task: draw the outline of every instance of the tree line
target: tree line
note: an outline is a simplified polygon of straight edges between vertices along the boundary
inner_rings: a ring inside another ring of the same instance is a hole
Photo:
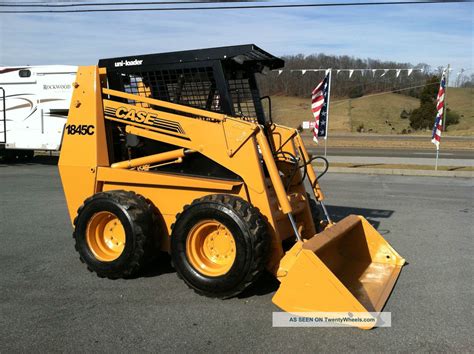
[[[402,111],[400,115],[401,119],[409,119],[411,128],[415,130],[426,129],[431,129],[436,112],[436,97],[443,68],[439,67],[433,70],[429,65],[422,63],[415,65],[390,61],[357,58],[345,55],[341,56],[318,54],[306,56],[301,54],[282,57],[285,61],[285,69],[281,74],[274,70],[266,75],[258,75],[258,83],[262,95],[281,95],[303,97],[310,97],[312,91],[325,76],[325,72],[292,72],[288,70],[309,69],[322,69],[333,68],[332,77],[331,98],[355,98],[377,93],[393,91],[397,93],[414,97],[420,99],[420,107],[411,111]],[[468,76],[464,74],[457,77],[455,85],[459,87],[473,87],[474,81],[474,75]],[[459,113],[447,109],[446,126],[459,123],[460,118]],[[409,76],[406,70],[402,70],[398,76],[396,70],[390,70],[384,74],[384,70],[362,72],[357,69],[414,69]],[[351,77],[347,71],[342,71],[337,75],[337,69],[356,69]]]
[[[303,76],[302,72],[288,72],[292,69],[333,69],[331,93],[331,97],[347,97],[354,98],[369,94],[390,91],[402,90],[399,93],[419,98],[423,87],[415,87],[424,85],[431,77],[433,73],[429,65],[422,63],[415,65],[408,63],[402,63],[372,59],[362,59],[345,55],[340,56],[321,54],[307,55],[300,54],[282,57],[285,61],[285,70],[280,74],[274,71],[266,75],[259,75],[258,81],[261,93],[265,95],[282,95],[302,97],[311,97],[311,92],[324,77],[325,72],[306,72]],[[355,71],[350,78],[347,71],[336,73],[336,69],[421,69],[424,71],[414,70],[409,77],[406,70],[403,70],[396,78],[396,70],[391,70],[382,76],[384,70],[378,70],[374,75],[371,71],[367,71],[363,74],[359,71]],[[434,73],[440,73],[440,67]],[[410,87],[414,88],[403,90]]]

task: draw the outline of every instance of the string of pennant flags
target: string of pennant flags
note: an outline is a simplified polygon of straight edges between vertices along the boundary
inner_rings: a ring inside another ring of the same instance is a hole
[[[388,68],[390,69],[384,68],[380,68],[374,69],[370,68],[362,69],[334,69],[328,68],[330,69],[286,69],[272,70],[280,75],[284,72],[299,72],[303,75],[309,72],[324,72],[326,76],[330,72],[335,72],[337,75],[344,72],[349,72],[349,78],[351,78],[355,72],[360,72],[363,76],[370,72],[374,78],[377,72],[382,72],[381,77],[385,76],[385,75],[393,70],[398,78],[402,71],[406,71],[408,77],[414,72],[419,72],[423,73],[425,69],[423,68]]]
[[[303,129],[310,129],[313,134],[313,140],[318,144],[318,138],[324,138],[324,154],[326,157],[327,151],[328,126],[329,120],[330,97],[331,85],[331,78],[334,70],[336,75],[342,72],[349,72],[349,78],[357,71],[364,73],[370,71],[374,75],[379,70],[383,71],[382,76],[386,75],[390,71],[395,71],[397,78],[402,71],[406,71],[409,77],[413,71],[425,72],[423,68],[419,69],[412,68],[368,69],[330,69],[301,69],[273,70],[278,72],[278,75],[285,71],[294,72],[301,72],[303,76],[307,72],[324,72],[325,76],[321,82],[312,90],[311,105],[314,121],[304,121],[302,125]],[[452,70],[449,64],[442,72],[440,86],[436,101],[437,113],[432,135],[432,141],[436,146],[436,151],[435,170],[437,170],[441,132],[444,130],[446,117],[446,110],[444,109],[446,97],[447,85],[449,74]]]
[[[413,72],[417,72],[424,73],[426,69],[422,68],[370,68],[338,69],[326,68],[324,69],[283,69],[273,70],[273,72],[277,72],[279,76],[284,72],[298,72],[304,75],[308,72],[324,72],[326,76],[330,72],[335,72],[337,75],[344,72],[348,72],[350,79],[354,73],[360,72],[362,75],[366,75],[367,73],[371,73],[374,78],[377,72],[383,72],[379,77],[383,77],[390,72],[395,72],[397,79],[402,72],[407,72],[407,76],[410,76]],[[454,70],[451,67],[449,70],[450,71]],[[458,75],[462,74],[462,72],[459,72]],[[464,72],[467,70],[463,70]]]

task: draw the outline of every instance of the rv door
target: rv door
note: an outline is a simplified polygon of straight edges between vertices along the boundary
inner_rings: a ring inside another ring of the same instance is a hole
[[[66,123],[72,92],[72,83],[74,83],[76,72],[58,72],[54,73],[50,72],[48,73],[38,73],[37,77],[38,83],[38,107],[40,112],[41,130],[44,145],[43,149],[52,150],[58,150],[60,147],[63,129]]]

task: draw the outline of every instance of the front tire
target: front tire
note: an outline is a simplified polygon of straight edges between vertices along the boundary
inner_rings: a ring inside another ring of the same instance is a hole
[[[257,209],[241,198],[227,195],[211,195],[196,200],[190,205],[185,207],[182,213],[178,215],[172,230],[171,243],[171,254],[176,271],[186,284],[200,294],[211,297],[225,298],[236,296],[257,280],[264,270],[269,251],[270,241],[266,224]]]
[[[145,262],[145,252],[153,241],[154,225],[153,211],[145,198],[132,192],[122,191],[99,192],[87,199],[78,211],[78,215],[74,221],[75,229],[73,235],[75,242],[75,247],[80,256],[80,260],[85,263],[90,271],[94,272],[100,277],[106,277],[111,279],[131,277],[139,271]]]

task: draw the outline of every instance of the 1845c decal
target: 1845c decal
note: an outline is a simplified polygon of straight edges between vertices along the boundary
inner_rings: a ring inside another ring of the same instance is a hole
[[[68,135],[93,135],[95,132],[94,127],[95,129],[94,125],[81,125],[68,124],[65,128]]]

